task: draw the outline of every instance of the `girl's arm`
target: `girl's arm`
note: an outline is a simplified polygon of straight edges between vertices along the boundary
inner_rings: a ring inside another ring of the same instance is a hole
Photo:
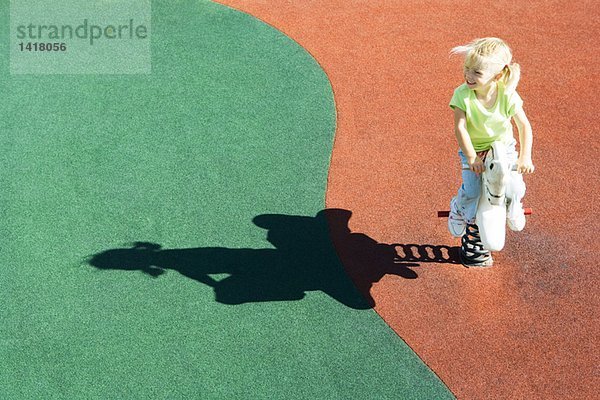
[[[513,116],[518,129],[520,148],[517,169],[519,173],[533,173],[535,168],[532,162],[532,150],[533,138],[531,125],[524,111],[522,109]]]
[[[454,114],[455,134],[459,145],[468,162],[470,170],[478,174],[482,173],[484,169],[483,161],[479,158],[473,146],[466,127],[466,116],[463,110],[457,107],[454,110]]]

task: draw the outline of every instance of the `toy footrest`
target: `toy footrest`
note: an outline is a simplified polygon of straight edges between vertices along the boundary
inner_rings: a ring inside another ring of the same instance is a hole
[[[450,211],[437,211],[437,216],[440,218],[447,218],[449,215]],[[524,208],[524,214],[527,215],[532,215],[533,213],[532,209],[530,208]]]

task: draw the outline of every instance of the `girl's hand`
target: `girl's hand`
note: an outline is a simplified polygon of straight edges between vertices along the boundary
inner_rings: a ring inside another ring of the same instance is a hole
[[[475,158],[470,158],[466,161],[468,161],[469,169],[473,172],[477,174],[481,174],[484,170],[484,164],[482,159],[481,159],[478,154]]]
[[[521,174],[525,174],[532,173],[534,172],[535,168],[530,157],[523,158],[519,157],[517,164],[517,172]]]

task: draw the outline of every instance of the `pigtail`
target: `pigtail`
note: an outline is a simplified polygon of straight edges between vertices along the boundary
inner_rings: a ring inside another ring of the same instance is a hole
[[[471,44],[467,45],[463,45],[454,47],[450,52],[450,55],[453,55],[466,56],[472,49],[473,48]]]
[[[507,92],[515,91],[520,79],[521,71],[520,65],[516,63],[512,63],[505,66],[502,79],[505,85]]]

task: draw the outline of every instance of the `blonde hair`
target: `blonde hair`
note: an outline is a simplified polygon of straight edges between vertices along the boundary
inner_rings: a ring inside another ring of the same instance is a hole
[[[476,39],[468,44],[455,47],[451,50],[451,55],[460,55],[465,57],[464,68],[469,69],[490,69],[496,74],[501,73],[502,75],[500,79],[505,85],[507,91],[515,91],[520,79],[520,66],[516,63],[512,63],[512,52],[509,46],[501,39],[492,37],[484,38]]]

